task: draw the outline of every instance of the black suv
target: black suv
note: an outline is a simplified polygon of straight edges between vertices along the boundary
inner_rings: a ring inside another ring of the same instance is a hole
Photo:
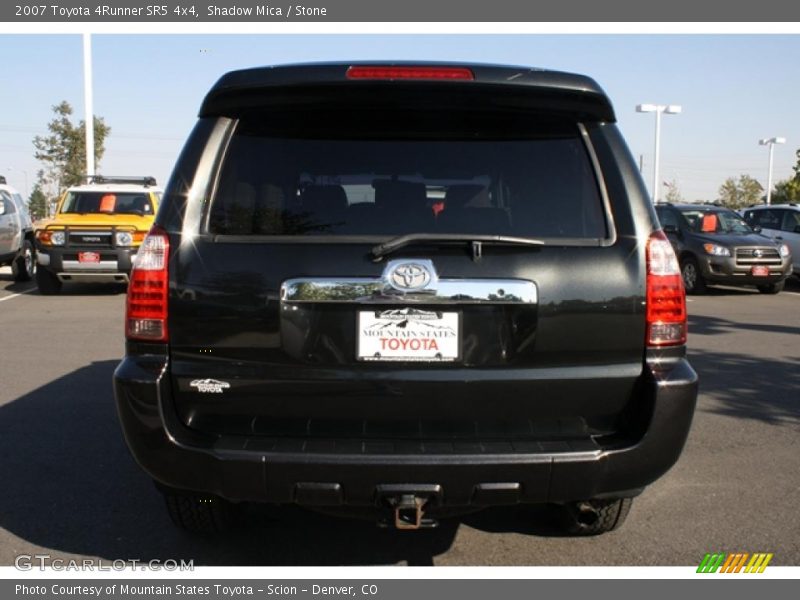
[[[697,376],[685,359],[686,309],[679,268],[620,133],[608,98],[594,81],[583,76],[517,67],[474,65],[362,65],[324,64],[249,69],[227,74],[210,91],[169,183],[154,226],[138,254],[127,294],[126,355],[114,374],[115,395],[126,440],[137,462],[155,479],[176,525],[203,531],[223,526],[242,502],[295,504],[348,514],[367,511],[385,525],[405,529],[433,526],[439,516],[490,505],[525,503],[560,504],[570,532],[601,533],[621,525],[634,497],[676,463],[687,436],[696,402]]]
[[[656,209],[660,221],[678,256],[686,292],[692,294],[703,294],[709,284],[746,285],[756,286],[761,293],[776,294],[783,289],[785,280],[792,272],[792,259],[789,247],[761,234],[759,228],[752,228],[734,211],[714,205],[682,204],[659,204]]]

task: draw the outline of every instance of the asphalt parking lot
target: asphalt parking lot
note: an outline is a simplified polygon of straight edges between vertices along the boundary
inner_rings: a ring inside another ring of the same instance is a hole
[[[0,270],[0,529],[0,565],[11,565],[18,554],[43,553],[62,558],[97,557],[105,559],[193,559],[196,565],[361,565],[371,564],[460,565],[696,565],[708,551],[773,552],[773,565],[800,565],[800,525],[796,503],[800,485],[800,282],[794,278],[778,296],[766,296],[750,290],[716,289],[706,296],[690,298],[690,359],[701,377],[701,396],[688,444],[678,464],[635,501],[624,528],[597,538],[561,538],[551,524],[548,510],[522,508],[490,510],[442,523],[440,529],[417,532],[380,531],[370,522],[339,519],[295,509],[280,517],[256,511],[243,530],[220,540],[190,537],[173,528],[150,481],[132,461],[122,439],[112,399],[111,375],[123,352],[124,288],[112,286],[71,287],[58,297],[39,296],[32,283],[16,284],[6,268]]]

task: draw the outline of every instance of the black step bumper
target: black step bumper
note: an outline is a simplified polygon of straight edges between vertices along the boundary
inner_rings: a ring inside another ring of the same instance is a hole
[[[491,447],[407,452],[389,448],[373,450],[364,445],[348,453],[290,440],[278,444],[273,440],[240,436],[214,437],[191,430],[180,422],[172,402],[166,356],[127,356],[114,372],[114,388],[118,411],[126,441],[136,461],[155,480],[170,487],[218,495],[231,500],[330,506],[370,506],[380,502],[380,487],[396,485],[438,486],[437,501],[446,506],[490,505],[523,502],[564,502],[606,496],[633,495],[665,473],[678,459],[688,434],[697,396],[697,375],[685,359],[675,360],[670,370],[657,371],[647,367],[638,390],[641,420],[628,437],[602,441],[590,439],[510,445],[499,452]]]

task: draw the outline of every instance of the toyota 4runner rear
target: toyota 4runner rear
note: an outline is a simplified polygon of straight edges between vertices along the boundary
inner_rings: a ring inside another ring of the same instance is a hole
[[[126,440],[136,460],[156,481],[176,525],[199,531],[221,527],[240,503],[251,501],[373,513],[382,524],[408,529],[434,525],[437,516],[492,505],[547,502],[562,505],[573,533],[601,533],[621,525],[633,497],[675,464],[688,434],[697,395],[697,376],[685,359],[686,311],[680,269],[648,199],[636,167],[616,127],[612,105],[595,81],[582,76],[524,68],[480,65],[351,65],[325,64],[250,69],[227,74],[212,88],[168,185],[155,224],[139,252],[129,285],[126,318],[127,353],[114,375],[117,405]]]

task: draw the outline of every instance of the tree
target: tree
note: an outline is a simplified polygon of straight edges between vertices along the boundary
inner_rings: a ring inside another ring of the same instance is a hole
[[[800,203],[800,179],[794,178],[781,181],[775,184],[771,198],[772,203]]]
[[[44,164],[44,168],[39,177],[43,190],[49,188],[57,198],[65,188],[82,183],[86,173],[85,146],[85,121],[80,121],[77,125],[72,122],[73,107],[66,101],[52,107],[55,116],[47,125],[49,135],[34,137],[35,158]],[[95,164],[99,163],[104,154],[104,142],[110,131],[110,127],[106,125],[102,117],[94,116]]]
[[[749,175],[744,174],[739,176],[738,180],[735,178],[729,178],[720,186],[718,194],[720,203],[728,208],[735,209],[758,203],[762,197],[763,189],[760,183]]]
[[[678,188],[675,179],[668,182],[664,182],[664,184],[667,188],[667,192],[664,201],[674,204],[678,204],[683,202],[683,198]]]
[[[781,203],[800,202],[800,148],[796,152],[797,162],[793,168],[794,176],[786,180],[780,181],[775,184],[771,198],[771,202],[776,203]]]
[[[28,208],[32,219],[37,220],[47,216],[47,197],[43,191],[39,181],[35,185],[28,202]]]

